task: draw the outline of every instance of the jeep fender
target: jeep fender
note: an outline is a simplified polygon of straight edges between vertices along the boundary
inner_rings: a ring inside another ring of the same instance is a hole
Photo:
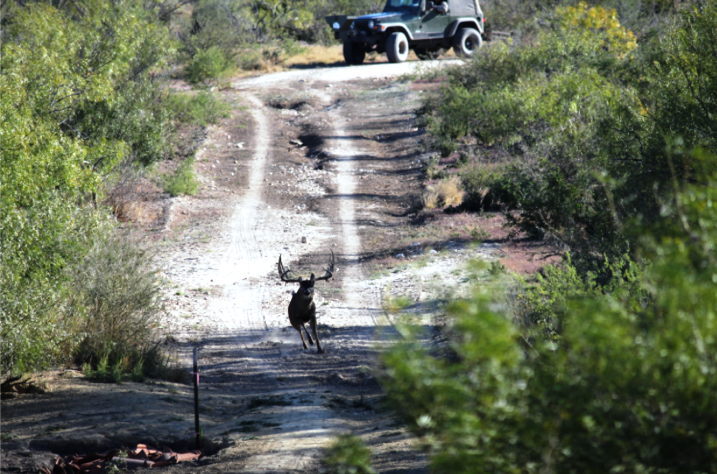
[[[445,38],[452,38],[460,27],[467,27],[475,29],[483,35],[483,28],[481,24],[473,18],[460,18],[455,20],[449,24],[445,31]]]
[[[404,24],[400,23],[389,23],[381,25],[385,27],[386,32],[385,33],[385,37],[388,37],[391,33],[400,31],[405,34],[409,41],[413,41],[413,36],[410,31],[406,29]]]

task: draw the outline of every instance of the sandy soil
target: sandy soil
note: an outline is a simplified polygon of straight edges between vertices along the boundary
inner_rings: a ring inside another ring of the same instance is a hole
[[[235,113],[220,125],[210,127],[197,153],[197,168],[203,183],[197,196],[162,200],[161,225],[149,226],[146,237],[159,242],[167,312],[164,328],[182,366],[191,367],[191,350],[198,348],[201,379],[201,422],[210,455],[201,460],[163,469],[168,472],[318,472],[321,451],[338,432],[354,432],[370,445],[378,473],[423,473],[427,462],[401,424],[383,407],[381,390],[374,377],[381,350],[393,340],[393,321],[382,308],[390,298],[405,294],[413,301],[412,311],[429,321],[441,301],[467,291],[466,262],[472,258],[509,260],[509,243],[495,216],[482,216],[480,223],[489,232],[482,244],[470,244],[460,234],[433,233],[449,216],[433,216],[428,221],[416,219],[415,204],[421,193],[421,158],[426,155],[414,117],[422,91],[391,79],[421,68],[440,67],[451,60],[294,71],[240,81],[219,92]],[[58,454],[89,452],[143,443],[176,448],[190,447],[194,436],[192,389],[189,385],[157,381],[111,385],[88,382],[77,370],[60,370],[39,375],[49,391],[2,402],[2,472],[35,471]],[[275,266],[279,257],[298,274],[322,274],[331,250],[335,253],[338,270],[331,281],[317,283],[319,335],[327,354],[302,349],[300,337],[289,325],[286,311],[293,287],[280,283]],[[462,216],[449,221],[462,228],[479,224],[476,217]],[[531,252],[519,244],[521,262]]]

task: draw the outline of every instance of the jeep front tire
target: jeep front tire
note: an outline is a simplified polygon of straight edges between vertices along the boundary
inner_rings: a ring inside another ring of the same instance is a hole
[[[363,63],[365,59],[366,53],[365,48],[361,44],[348,41],[343,42],[343,55],[347,64],[352,65],[359,65]]]
[[[453,47],[455,54],[459,57],[471,57],[482,45],[482,39],[479,32],[475,29],[471,28],[463,28],[457,32],[453,39]]]
[[[398,63],[403,62],[407,59],[409,51],[409,44],[405,34],[401,32],[393,32],[388,38],[386,42],[386,52],[389,62],[394,63]]]

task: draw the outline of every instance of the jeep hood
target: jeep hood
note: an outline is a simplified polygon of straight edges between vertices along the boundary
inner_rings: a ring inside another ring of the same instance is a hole
[[[382,13],[377,13],[365,15],[358,17],[357,20],[377,20],[381,19],[382,20],[387,19],[394,16],[397,20],[401,18],[402,12],[380,12]]]

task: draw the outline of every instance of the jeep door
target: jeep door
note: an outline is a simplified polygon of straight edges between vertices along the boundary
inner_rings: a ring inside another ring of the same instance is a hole
[[[449,14],[444,15],[433,9],[427,9],[421,20],[420,30],[422,34],[421,33],[420,39],[431,39],[442,38],[444,37],[444,33],[452,18],[450,10],[451,4],[451,0],[443,0],[448,3],[449,9]]]

